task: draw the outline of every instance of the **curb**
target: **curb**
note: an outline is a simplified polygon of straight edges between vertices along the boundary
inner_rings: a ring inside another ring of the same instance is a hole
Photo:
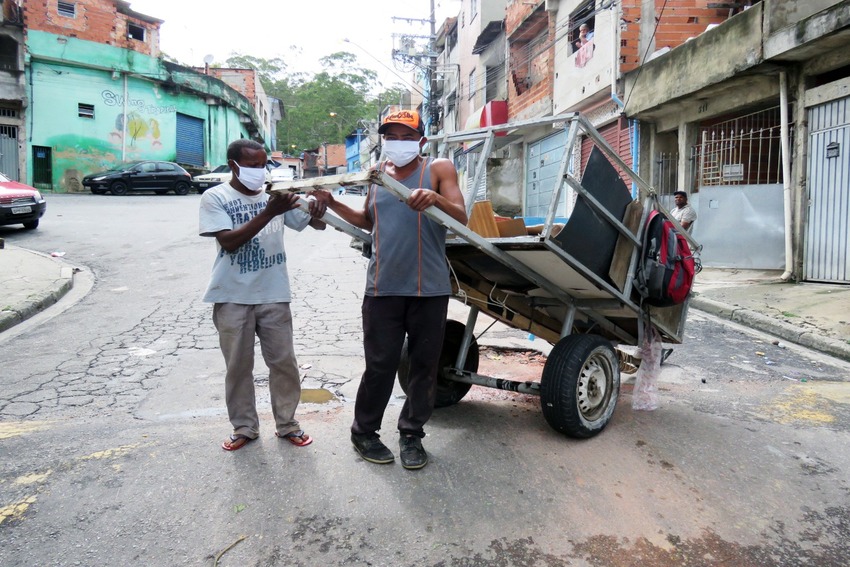
[[[850,362],[850,345],[839,340],[823,336],[764,315],[749,309],[733,306],[706,298],[691,296],[690,307],[767,333],[805,347],[845,360]]]
[[[0,333],[5,331],[23,322],[56,303],[73,288],[75,269],[69,266],[60,266],[60,276],[55,280],[56,284],[50,292],[35,298],[29,298],[26,302],[11,306],[8,310],[0,311]],[[28,252],[42,256],[58,263],[56,259],[34,251],[26,250]]]

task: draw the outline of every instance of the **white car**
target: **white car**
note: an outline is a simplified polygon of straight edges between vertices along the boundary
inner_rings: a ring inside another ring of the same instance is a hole
[[[291,181],[297,178],[293,169],[287,166],[280,166],[270,170],[269,175],[269,181],[272,183]]]
[[[232,176],[230,166],[226,165],[220,165],[210,172],[205,174],[198,175],[192,178],[192,182],[198,193],[202,193],[206,190],[210,188],[229,181]]]

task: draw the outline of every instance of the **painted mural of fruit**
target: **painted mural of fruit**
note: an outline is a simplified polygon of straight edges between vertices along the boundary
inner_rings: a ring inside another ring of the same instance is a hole
[[[137,113],[133,112],[127,115],[128,120],[127,127],[127,133],[130,139],[130,145],[134,147],[136,140],[147,135],[149,128],[147,121]]]

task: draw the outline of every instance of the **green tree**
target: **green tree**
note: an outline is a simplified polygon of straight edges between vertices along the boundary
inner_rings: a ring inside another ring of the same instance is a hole
[[[384,106],[388,104],[398,104],[406,90],[399,84],[383,90],[374,71],[361,67],[355,55],[347,52],[337,52],[319,60],[323,70],[313,75],[289,72],[284,58],[266,59],[234,53],[226,62],[228,66],[238,68],[250,68],[256,71],[267,94],[281,100],[284,108],[284,117],[278,124],[277,136],[279,149],[287,153],[297,153],[304,149],[318,148],[324,143],[336,144],[344,142],[345,137],[357,129],[364,120],[375,120]],[[297,56],[297,48],[293,48],[293,53]]]

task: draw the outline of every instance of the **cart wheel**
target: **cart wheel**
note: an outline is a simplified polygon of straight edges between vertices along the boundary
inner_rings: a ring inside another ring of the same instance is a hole
[[[469,390],[471,385],[454,381],[446,377],[444,368],[455,365],[465,329],[465,324],[452,320],[447,319],[442,349],[439,362],[435,408],[447,407],[455,404],[461,400]],[[405,339],[398,371],[398,377],[401,388],[406,393],[410,366],[408,354],[407,339]],[[473,339],[468,350],[464,370],[477,373],[479,361],[479,352],[477,342]]]
[[[610,420],[616,405],[620,383],[619,363],[614,349],[606,339],[593,335],[570,335],[559,341],[549,354],[541,377],[541,403],[545,420],[556,430],[574,438],[589,438],[600,432]]]

